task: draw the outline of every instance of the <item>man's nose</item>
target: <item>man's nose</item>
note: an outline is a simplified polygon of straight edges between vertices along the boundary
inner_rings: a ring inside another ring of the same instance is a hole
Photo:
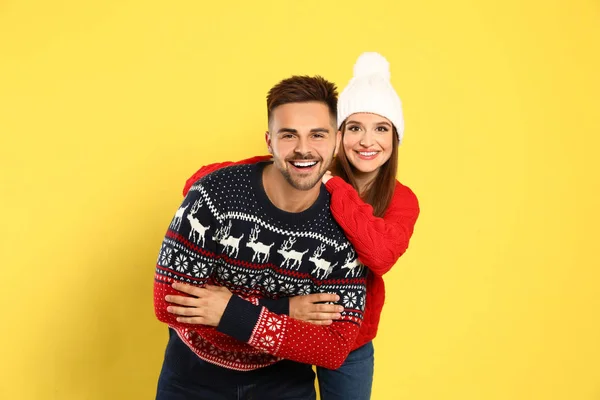
[[[308,143],[308,140],[301,138],[300,138],[297,143],[295,149],[294,148],[295,153],[303,155],[310,153],[310,147]]]

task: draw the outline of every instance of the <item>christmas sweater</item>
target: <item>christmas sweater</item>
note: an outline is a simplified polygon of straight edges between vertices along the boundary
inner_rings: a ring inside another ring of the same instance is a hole
[[[277,208],[269,201],[262,184],[262,172],[266,162],[222,168],[200,179],[191,186],[173,219],[165,236],[155,269],[154,300],[155,312],[159,320],[168,324],[194,353],[203,360],[231,370],[249,371],[270,365],[282,359],[334,369],[342,364],[355,342],[363,317],[366,293],[366,269],[359,264],[354,250],[330,212],[330,195],[323,185],[315,203],[304,212],[288,213]],[[233,293],[217,328],[179,323],[174,315],[167,312],[166,295],[178,293],[170,286],[175,280],[198,286],[209,284],[225,286]],[[278,312],[268,310],[269,304],[277,305],[277,299],[318,292],[338,294],[344,307],[341,319],[328,326],[320,326],[290,318],[285,307]]]
[[[339,177],[332,177],[325,186],[331,195],[331,212],[337,222],[342,228],[356,251],[360,261],[372,272],[368,274],[366,304],[362,325],[352,349],[358,348],[372,340],[376,337],[381,314],[385,300],[385,285],[382,276],[391,269],[408,248],[420,211],[418,199],[411,189],[397,181],[391,204],[382,218],[373,216],[373,208],[362,200],[355,189]],[[272,156],[257,156],[240,161],[210,164],[201,168],[187,180],[183,190],[184,197],[193,183],[203,176],[219,169],[233,165],[247,164],[270,160]],[[266,305],[271,309],[281,312],[286,309],[288,299],[284,298]]]

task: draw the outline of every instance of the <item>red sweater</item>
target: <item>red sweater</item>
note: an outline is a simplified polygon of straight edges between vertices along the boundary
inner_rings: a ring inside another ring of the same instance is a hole
[[[366,304],[363,321],[353,349],[359,348],[376,337],[381,312],[385,301],[385,287],[382,275],[389,271],[408,247],[420,210],[416,195],[406,186],[397,181],[391,204],[382,218],[374,217],[372,206],[364,202],[352,186],[339,177],[334,177],[327,182],[326,187],[331,194],[331,211],[335,219],[343,230],[356,251],[360,260],[372,273],[368,274]],[[217,163],[204,166],[187,180],[183,192],[184,197],[193,184],[200,178],[219,169],[236,164],[249,164],[270,160],[272,156],[256,156],[242,161]]]

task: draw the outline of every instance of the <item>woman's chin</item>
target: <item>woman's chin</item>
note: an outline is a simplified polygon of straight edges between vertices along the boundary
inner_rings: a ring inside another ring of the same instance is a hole
[[[351,160],[351,163],[357,173],[364,174],[369,174],[375,172],[379,169],[379,167],[378,163],[370,161],[358,160]]]

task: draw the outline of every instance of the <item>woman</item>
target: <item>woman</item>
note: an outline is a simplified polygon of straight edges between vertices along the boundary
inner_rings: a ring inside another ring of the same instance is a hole
[[[362,325],[353,350],[340,368],[335,371],[317,367],[321,399],[326,400],[369,399],[372,387],[374,356],[372,341],[375,337],[385,297],[382,275],[391,269],[407,248],[419,213],[418,200],[411,190],[396,180],[398,153],[398,147],[402,139],[404,126],[401,102],[390,82],[389,64],[384,57],[377,53],[364,53],[358,59],[354,68],[354,76],[340,96],[338,103],[338,128],[342,134],[342,144],[332,169],[334,175],[327,173],[322,179],[331,195],[331,212],[353,245],[361,262],[369,269],[366,306]],[[338,317],[336,306],[332,304],[319,304],[326,299],[321,293],[289,298],[290,317],[321,324],[329,324]],[[241,163],[253,163],[268,160],[271,156],[263,156],[232,163],[213,164],[202,168],[187,181],[184,193],[201,177],[220,168]]]

